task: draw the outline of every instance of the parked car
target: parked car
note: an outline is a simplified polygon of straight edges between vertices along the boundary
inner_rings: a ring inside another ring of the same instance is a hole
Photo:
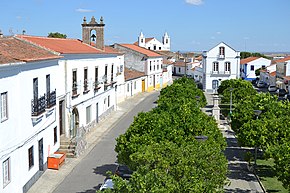
[[[278,88],[274,85],[270,85],[268,88],[268,91],[271,92],[275,92],[277,89]]]
[[[290,95],[288,94],[287,93],[284,97],[284,99],[290,101]]]
[[[104,191],[106,189],[113,189],[114,184],[112,179],[108,178],[106,179],[105,180],[103,184],[102,184],[99,190],[102,191]]]
[[[281,88],[277,89],[276,94],[277,92],[278,96],[285,96],[288,92],[287,93],[286,89],[279,89]]]
[[[259,81],[257,84],[258,89],[259,88],[263,88],[266,87],[266,83],[262,81]]]
[[[132,170],[127,167],[129,166],[119,164],[116,169],[115,174],[124,179],[128,179],[126,180],[130,179],[133,173],[133,171]]]

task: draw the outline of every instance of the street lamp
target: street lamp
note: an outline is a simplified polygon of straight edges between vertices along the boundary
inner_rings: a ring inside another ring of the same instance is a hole
[[[232,108],[232,91],[235,89],[231,88],[229,89],[230,91],[230,113],[229,111],[230,116],[229,117],[231,122]]]
[[[200,142],[203,141],[205,141],[209,138],[206,136],[200,135],[202,136],[195,136],[195,139]]]
[[[255,151],[254,164],[254,170],[256,167],[257,153],[257,147],[255,144]],[[261,110],[254,110],[254,114],[256,115],[256,119],[258,120],[259,116],[262,112]]]

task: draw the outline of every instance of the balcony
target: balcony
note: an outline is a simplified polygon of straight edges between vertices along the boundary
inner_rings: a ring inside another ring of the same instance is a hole
[[[99,90],[101,87],[101,85],[99,81],[95,81],[93,85],[94,89],[95,92]]]
[[[225,55],[221,54],[219,54],[218,56],[217,54],[217,59],[222,59],[220,60],[225,59]]]
[[[86,80],[84,80],[84,89],[83,93],[85,94],[89,92],[90,90],[88,88],[88,81]]]
[[[229,71],[210,71],[210,75],[212,76],[216,76],[216,77],[220,76],[224,77],[232,75],[231,74],[231,72]]]
[[[46,95],[46,108],[49,109],[54,106],[56,105],[56,90],[52,91]]]
[[[72,98],[78,97],[79,93],[78,92],[78,87],[77,82],[73,82],[72,91]]]
[[[46,99],[45,95],[35,100],[34,98],[31,102],[31,115],[34,116],[38,116],[45,112],[46,106]]]

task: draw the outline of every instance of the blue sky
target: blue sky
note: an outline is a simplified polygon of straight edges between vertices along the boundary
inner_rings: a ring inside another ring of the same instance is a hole
[[[84,15],[89,20],[93,15],[98,19],[103,16],[105,24],[105,44],[122,43],[134,43],[142,30],[145,37],[155,37],[161,41],[162,36],[166,30],[171,38],[171,47],[173,51],[201,51],[208,50],[217,44],[222,41],[239,51],[262,52],[266,51],[285,52],[290,52],[290,0],[148,0],[144,1],[138,0],[8,0],[2,0],[0,8],[0,28],[5,35],[16,34],[20,34],[24,29],[28,35],[47,36],[49,32],[58,32],[67,34],[68,38],[76,38],[81,39],[81,25]]]

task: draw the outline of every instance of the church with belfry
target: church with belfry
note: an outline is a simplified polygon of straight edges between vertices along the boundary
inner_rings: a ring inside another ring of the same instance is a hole
[[[153,37],[149,38],[145,38],[144,33],[143,35],[142,31],[138,37],[138,41],[134,43],[134,44],[145,48],[149,50],[160,51],[170,51],[170,38],[167,32],[165,32],[162,38],[162,42]]]

